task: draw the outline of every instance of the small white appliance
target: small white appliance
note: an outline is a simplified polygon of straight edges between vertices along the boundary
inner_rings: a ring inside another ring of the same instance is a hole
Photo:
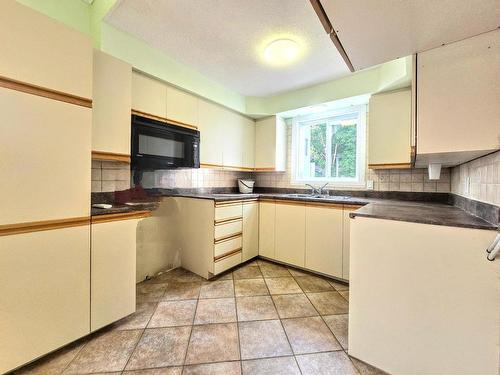
[[[247,194],[252,193],[255,181],[253,180],[242,179],[238,179],[238,184],[240,193]]]

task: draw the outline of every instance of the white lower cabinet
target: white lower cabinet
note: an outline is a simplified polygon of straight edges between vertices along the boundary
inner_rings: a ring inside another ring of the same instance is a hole
[[[136,260],[136,239],[137,219],[130,219],[96,223],[92,223],[91,236],[91,331],[95,331],[134,312],[135,308]]]
[[[277,260],[297,266],[305,267],[305,234],[306,230],[305,221],[305,212],[306,208],[305,204],[295,203],[281,202],[276,204],[275,243]]]
[[[258,255],[259,239],[259,203],[255,202],[247,203],[243,202],[243,238],[242,257],[242,261],[245,261],[255,257]]]
[[[261,201],[259,204],[259,255],[273,259],[275,259],[275,231],[276,209],[276,205],[273,200],[273,202],[267,202]]]
[[[61,347],[89,333],[90,325],[90,225],[3,236],[0,239],[0,373],[4,373]]]
[[[342,205],[325,205],[321,207],[307,206],[306,208],[305,231],[306,235],[305,248],[305,268],[343,279],[343,209]]]

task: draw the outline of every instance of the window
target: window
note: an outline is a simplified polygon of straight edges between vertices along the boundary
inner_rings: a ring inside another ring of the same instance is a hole
[[[293,118],[292,149],[292,168],[293,182],[298,183],[328,182],[340,186],[357,186],[364,185],[365,147],[365,134],[366,106],[359,106],[323,113]]]

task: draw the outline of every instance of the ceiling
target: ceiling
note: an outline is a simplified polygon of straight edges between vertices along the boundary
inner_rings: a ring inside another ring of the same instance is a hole
[[[323,7],[328,17],[355,69],[358,70],[436,47],[473,36],[500,27],[500,0],[366,0],[320,0]]]
[[[217,82],[245,96],[268,96],[338,78],[348,75],[349,71],[321,24],[309,1],[303,0],[194,0],[187,1],[174,0],[120,0],[107,16],[105,21],[113,26],[140,39],[180,63],[189,66]],[[303,49],[303,54],[296,62],[284,67],[268,66],[262,59],[262,52],[267,43],[278,38],[291,38],[297,41]]]

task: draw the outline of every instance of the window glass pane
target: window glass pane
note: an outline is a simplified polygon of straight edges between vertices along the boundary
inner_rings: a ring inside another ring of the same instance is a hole
[[[356,178],[356,163],[357,154],[356,150],[357,138],[357,114],[335,118],[332,124],[331,147],[331,176],[335,178]]]
[[[326,123],[323,123],[310,126],[310,177],[326,177],[326,161],[327,157],[326,148],[326,135],[327,127]]]

